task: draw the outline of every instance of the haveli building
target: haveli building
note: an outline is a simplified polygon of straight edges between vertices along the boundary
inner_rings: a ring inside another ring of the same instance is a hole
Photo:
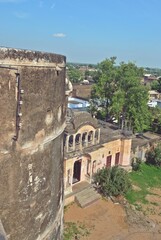
[[[130,171],[131,167],[130,157],[131,151],[131,137],[123,135],[120,130],[112,124],[97,120],[91,116],[88,112],[84,112],[76,111],[69,110],[68,115],[68,123],[65,129],[65,136],[64,143],[65,149],[64,172],[64,184],[66,199],[72,194],[74,185],[80,182],[85,181],[91,183],[94,172],[95,173],[100,169],[104,167],[110,167],[116,165],[118,165]],[[74,196],[68,201],[67,199],[66,203],[70,201],[74,200]]]
[[[65,201],[65,205],[75,200],[75,190],[77,189],[81,190],[81,186],[86,186],[82,183],[91,183],[93,179],[93,175],[100,169],[106,167],[111,167],[117,165],[127,170],[127,171],[131,171],[131,163],[133,158],[139,158],[143,161],[145,161],[146,151],[155,146],[159,142],[161,141],[161,136],[157,134],[151,132],[147,132],[140,134],[134,134],[130,131],[118,129],[118,126],[110,123],[101,121],[94,118],[87,112],[83,111],[74,108],[67,110],[67,125],[65,129],[64,144],[64,158],[64,179]]]

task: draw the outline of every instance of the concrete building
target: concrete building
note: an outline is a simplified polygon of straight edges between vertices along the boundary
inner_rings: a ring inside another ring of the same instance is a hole
[[[153,74],[145,74],[144,77],[144,85],[151,85],[153,82],[158,80],[158,78],[157,77],[152,75]]]
[[[149,92],[148,90],[149,96],[149,100],[153,100],[161,98],[160,97],[160,93],[154,90],[150,90]]]
[[[67,100],[65,94],[66,89],[65,82],[65,64],[66,60],[64,56],[48,53],[14,49],[0,48],[0,108],[1,112],[0,125],[0,134],[1,138],[0,145],[0,219],[2,223],[2,227],[6,233],[7,239],[12,240],[45,240],[62,239],[63,217],[63,194],[64,190],[63,177],[63,137],[64,129],[66,125],[65,121]]]
[[[132,137],[132,142],[131,155],[131,159],[134,158],[138,158],[142,161],[145,162],[146,160],[145,156],[147,151],[151,149],[152,148],[154,148],[157,144],[161,142],[161,135],[159,134],[154,133],[150,132],[144,132],[146,133],[136,135]]]
[[[68,97],[68,108],[72,108],[71,109],[83,111],[83,110],[86,111],[88,110],[90,106],[89,101],[78,98],[70,97]]]

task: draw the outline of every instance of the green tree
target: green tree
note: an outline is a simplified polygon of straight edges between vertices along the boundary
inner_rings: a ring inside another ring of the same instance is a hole
[[[157,90],[160,94],[161,92],[161,76],[158,80],[158,86]]]
[[[133,129],[133,131],[142,131],[149,127],[150,123],[150,116],[147,104],[148,100],[148,89],[144,86],[142,86],[140,80],[143,73],[143,69],[138,67],[133,63],[127,63],[122,62],[119,66],[116,66],[115,63],[116,58],[107,59],[100,64],[99,67],[100,76],[98,81],[95,85],[93,90],[92,99],[99,99],[105,112],[107,116],[115,117],[120,123],[122,129],[127,128]]]
[[[161,78],[159,78],[159,79],[152,82],[151,85],[151,89],[154,90],[159,91],[157,92],[161,93]]]
[[[97,81],[93,88],[92,95],[92,99],[98,99],[97,104],[101,105],[103,108],[105,112],[105,115],[109,116],[110,111],[110,106],[112,97],[116,89],[115,84],[116,75],[117,71],[116,72],[115,62],[116,58],[114,57],[105,60],[98,65],[98,71],[97,75],[98,77]]]
[[[106,196],[113,195],[111,196],[116,196],[124,194],[131,188],[131,183],[129,179],[128,172],[123,169],[117,166],[115,166],[111,168],[104,168],[99,171],[94,177],[94,181],[98,184],[100,185],[101,192]]]
[[[151,88],[151,90],[155,90],[158,91],[159,85],[158,81],[156,80],[152,82],[150,86]]]
[[[74,83],[77,83],[83,80],[83,75],[81,71],[74,66],[70,65],[68,65],[67,74],[69,78],[70,81]]]
[[[158,107],[150,108],[149,110],[151,114],[151,131],[154,132],[161,134],[161,108],[157,106]]]

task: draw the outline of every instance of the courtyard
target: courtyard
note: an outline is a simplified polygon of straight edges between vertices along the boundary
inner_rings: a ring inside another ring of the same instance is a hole
[[[123,206],[119,204],[114,204],[111,200],[101,199],[93,204],[85,208],[81,208],[75,203],[68,206],[65,210],[65,223],[69,222],[80,223],[80,222],[88,229],[89,233],[87,236],[83,236],[75,239],[86,240],[138,240],[144,239],[149,240],[161,240],[161,234],[159,225],[155,224],[154,221],[149,220],[141,214],[141,212],[130,209],[126,211]]]

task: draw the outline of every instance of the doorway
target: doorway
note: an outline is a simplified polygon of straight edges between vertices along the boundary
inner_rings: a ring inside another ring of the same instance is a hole
[[[112,157],[111,155],[107,157],[106,162],[106,167],[109,168],[111,167],[111,163]]]
[[[116,166],[119,165],[120,153],[116,153],[115,158],[115,164]]]
[[[74,162],[73,178],[73,183],[72,181],[73,184],[79,182],[81,178],[81,160],[78,160]]]

